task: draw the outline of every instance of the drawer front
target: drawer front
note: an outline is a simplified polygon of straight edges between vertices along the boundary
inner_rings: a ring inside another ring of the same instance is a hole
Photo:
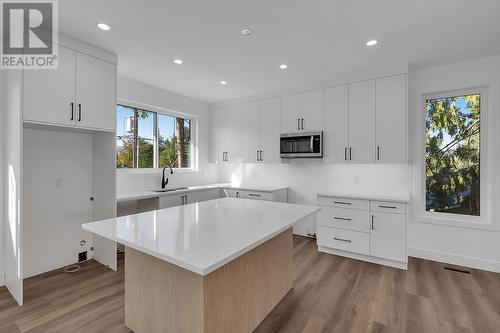
[[[364,210],[358,210],[341,208],[331,207],[322,207],[318,215],[318,224],[323,226],[340,228],[352,230],[365,232],[369,232],[370,224],[370,215],[368,211]]]
[[[406,204],[401,202],[379,201],[371,201],[371,210],[373,211],[395,213],[401,214],[405,214],[406,212]]]
[[[323,206],[335,207],[340,208],[347,208],[356,209],[369,210],[370,206],[369,201],[367,200],[347,198],[338,197],[334,197],[318,196],[318,205]]]
[[[253,191],[241,190],[243,191],[238,191],[239,193],[239,197],[242,198],[258,200],[265,200],[272,201],[273,199],[273,194],[268,192],[263,192]]]
[[[321,246],[336,249],[362,254],[369,255],[370,248],[369,233],[360,232],[342,229],[325,227],[326,226],[318,226],[318,245]]]

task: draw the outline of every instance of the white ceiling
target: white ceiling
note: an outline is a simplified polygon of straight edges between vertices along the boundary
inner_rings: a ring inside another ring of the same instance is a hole
[[[61,32],[119,55],[119,74],[206,102],[211,102],[257,94],[272,90],[334,80],[349,73],[404,63],[420,65],[445,62],[500,54],[500,0],[494,0],[246,0],[59,0],[59,27]],[[112,31],[105,32],[95,28],[98,22],[109,23]],[[371,39],[379,39],[379,45],[369,49],[364,43]],[[244,37],[239,33],[244,26],[254,31],[250,37]],[[290,67],[285,71],[278,69],[281,63],[287,63]],[[175,58],[184,60],[183,66],[172,63]],[[224,87],[218,83],[224,79],[230,83]]]

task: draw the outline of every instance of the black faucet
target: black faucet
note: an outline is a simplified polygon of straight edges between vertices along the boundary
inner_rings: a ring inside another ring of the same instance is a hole
[[[165,170],[168,168],[170,168],[170,174],[173,174],[173,171],[171,167],[165,167],[163,168],[162,177],[162,181],[161,188],[164,189],[165,189],[165,187],[168,183],[168,176],[166,179],[165,174]]]

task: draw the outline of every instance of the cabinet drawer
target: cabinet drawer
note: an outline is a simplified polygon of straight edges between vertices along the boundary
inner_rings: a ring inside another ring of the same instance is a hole
[[[360,232],[342,229],[325,227],[326,226],[318,226],[318,245],[320,246],[342,250],[357,253],[368,255],[370,250],[369,233]]]
[[[405,214],[406,210],[406,204],[401,202],[379,201],[371,201],[371,211],[388,212],[397,213],[401,214]]]
[[[370,215],[368,211],[331,207],[322,207],[318,215],[318,224],[323,226],[340,228],[358,231],[369,232]]]
[[[370,206],[368,200],[356,199],[348,198],[336,197],[318,196],[318,205],[322,206],[326,206],[342,208],[361,209],[368,210]]]
[[[272,193],[266,192],[253,191],[241,190],[243,191],[239,191],[239,197],[242,198],[258,200],[265,200],[272,201],[274,197]]]

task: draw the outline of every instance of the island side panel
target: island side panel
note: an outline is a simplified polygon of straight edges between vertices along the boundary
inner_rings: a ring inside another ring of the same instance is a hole
[[[207,275],[204,280],[205,333],[211,333],[232,332],[230,333],[252,332],[289,291],[293,284],[293,242],[292,229],[288,229],[265,243]]]
[[[146,332],[150,333],[177,332],[187,332],[200,333],[204,332],[203,323],[203,277],[199,275],[131,248],[125,246],[125,323],[127,327],[137,333]]]

